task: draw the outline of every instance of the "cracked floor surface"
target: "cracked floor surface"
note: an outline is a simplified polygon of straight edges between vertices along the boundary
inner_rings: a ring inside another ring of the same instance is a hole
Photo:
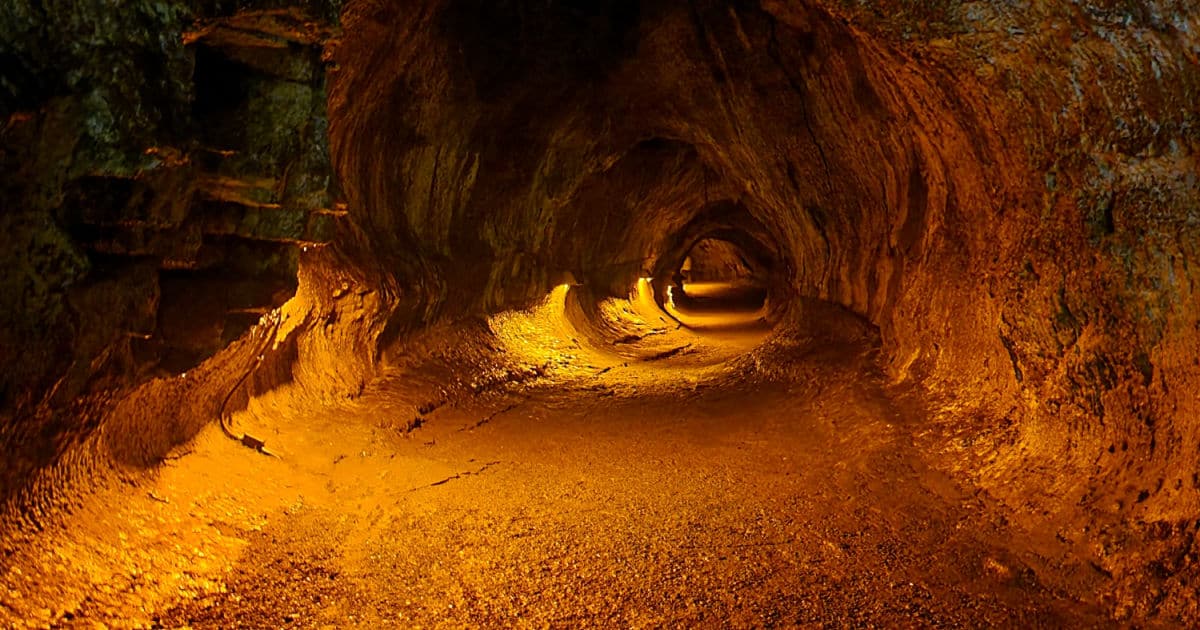
[[[753,361],[726,361],[761,343],[767,331],[743,326],[725,335],[663,325],[653,335],[621,344],[623,353],[570,354],[580,368],[481,394],[431,410],[417,429],[402,433],[383,420],[412,400],[402,371],[381,380],[350,406],[237,419],[265,434],[274,457],[246,449],[211,426],[153,478],[109,489],[71,516],[72,541],[44,545],[46,571],[61,570],[67,625],[195,627],[788,627],[796,625],[1053,626],[1100,623],[1099,613],[1070,595],[1088,586],[1051,548],[1039,547],[1008,527],[1005,515],[962,483],[942,473],[913,444],[923,413],[912,397],[884,386],[871,343],[808,339],[774,349],[776,370],[757,370]],[[688,345],[700,349],[653,360],[666,349]],[[93,558],[82,567],[54,561],[72,556]]]

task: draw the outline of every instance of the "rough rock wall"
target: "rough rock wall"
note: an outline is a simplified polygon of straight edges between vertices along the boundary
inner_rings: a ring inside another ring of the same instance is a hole
[[[880,320],[896,377],[919,376],[946,401],[945,419],[959,439],[946,458],[976,477],[989,491],[1028,515],[1031,526],[1053,531],[1117,580],[1109,599],[1117,614],[1179,613],[1181,587],[1195,571],[1200,426],[1194,393],[1200,380],[1196,254],[1200,243],[1197,182],[1198,8],[1195,2],[1085,3],[1034,2],[1019,9],[985,2],[870,12],[844,5],[832,10],[902,55],[905,66],[917,68],[934,89],[916,95],[967,132],[970,142],[958,150],[942,142],[933,155],[946,167],[941,181],[926,178],[927,200],[945,194],[943,240],[956,244],[953,254],[934,256],[904,280],[905,290],[891,316]],[[980,189],[959,178],[961,164],[977,160],[986,166]],[[1150,566],[1132,570],[1125,562],[1140,555]]]
[[[686,264],[687,278],[693,281],[722,281],[751,280],[755,275],[764,273],[753,260],[732,242],[712,238],[708,238],[699,242],[689,251]]]
[[[754,5],[596,3],[586,8],[554,4],[542,10],[489,9],[467,2],[433,2],[401,9],[386,1],[351,4],[331,90],[332,149],[357,221],[387,255],[424,263],[439,285],[433,296],[465,309],[521,301],[543,275],[560,268],[601,280],[605,269],[624,280],[656,263],[678,231],[716,202],[739,204],[780,243],[798,291],[835,299],[881,321],[901,292],[902,264],[922,261],[939,239],[947,193],[941,153],[956,151],[971,159],[954,165],[961,187],[954,202],[983,207],[987,169],[1011,161],[998,138],[976,132],[953,116],[953,102],[920,100],[939,91],[916,65],[822,9],[791,9],[782,19]]]
[[[327,157],[323,45],[334,33],[335,9],[325,6],[274,8],[133,1],[116,8],[105,2],[60,3],[18,0],[0,8],[0,230],[5,236],[0,289],[0,445],[9,460],[0,483],[0,497],[96,427],[98,413],[83,411],[150,377],[182,373],[224,348],[294,292],[300,248],[326,243],[334,233],[337,188]]]

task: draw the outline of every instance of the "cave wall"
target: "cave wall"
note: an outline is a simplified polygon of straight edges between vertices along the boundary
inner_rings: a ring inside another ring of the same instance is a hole
[[[0,6],[0,191],[3,197],[0,304],[0,445],[8,460],[0,485],[0,499],[99,426],[106,406],[148,379],[184,373],[227,346],[294,293],[301,251],[331,241],[341,209],[327,151],[324,45],[336,34],[336,7],[314,3],[310,6],[268,6],[264,3],[131,2],[116,9],[108,3],[16,1]],[[144,414],[150,432],[172,419]]]
[[[1194,393],[1200,381],[1197,359],[1197,211],[1200,195],[1195,158],[1198,79],[1196,5],[1188,2],[1058,4],[1039,1],[1019,10],[981,3],[874,11],[842,5],[831,10],[888,45],[934,89],[911,92],[909,100],[966,131],[970,142],[947,145],[948,131],[927,122],[934,150],[923,154],[917,188],[931,218],[941,215],[940,243],[917,269],[907,268],[900,297],[889,317],[878,318],[895,379],[915,377],[943,401],[944,429],[955,439],[943,447],[946,458],[1037,526],[1077,545],[1079,554],[1116,579],[1104,597],[1120,617],[1192,605],[1165,594],[1187,581],[1196,546],[1198,419]],[[1134,575],[1120,564],[1128,555],[1139,555],[1153,566]],[[981,162],[983,178],[963,179],[962,165]],[[910,83],[900,73],[892,85]]]
[[[722,201],[742,205],[780,241],[797,290],[846,304],[882,323],[903,290],[904,266],[923,263],[932,248],[965,247],[941,232],[956,205],[991,208],[990,170],[1020,163],[994,130],[977,126],[973,109],[956,118],[957,100],[932,72],[822,8],[792,8],[779,17],[753,4],[675,7],[665,3],[599,3],[589,8],[552,5],[544,11],[497,10],[514,14],[504,19],[470,3],[425,3],[420,10],[401,10],[390,2],[352,4],[346,13],[347,37],[335,55],[339,66],[331,83],[332,149],[357,221],[383,255],[422,266],[439,309],[493,308],[529,298],[560,267],[603,283],[606,269],[628,281],[630,270],[646,270],[658,261],[667,242],[705,208]],[[958,157],[954,182],[946,183],[949,157]]]
[[[707,238],[696,243],[689,251],[685,270],[689,281],[747,281],[761,278],[766,275],[764,269],[732,242],[713,238]]]
[[[997,394],[997,415],[1022,423],[1022,450],[1079,464],[1080,479],[1107,472],[1107,448],[1134,449],[1146,463],[1176,458],[1175,475],[1193,467],[1195,411],[1170,392],[1196,387],[1196,357],[1182,359],[1179,343],[1196,332],[1195,259],[1198,186],[1195,161],[1198,74],[1195,7],[1189,3],[1092,3],[1078,7],[1042,2],[1020,12],[977,4],[894,12],[833,9],[858,28],[872,31],[924,79],[907,99],[928,104],[917,116],[936,113],[968,134],[969,142],[947,141],[945,128],[922,160],[909,200],[909,213],[924,206],[941,215],[943,252],[931,253],[920,269],[905,274],[903,297],[889,317],[878,318],[893,351],[895,373],[928,376],[951,392]],[[1166,493],[1179,516],[1194,507],[1193,500],[1165,486],[1148,494]],[[980,178],[964,177],[963,165],[976,162]],[[891,84],[909,90],[907,74],[897,73]],[[932,157],[941,162],[942,176],[928,176]],[[1050,493],[1066,490],[1055,482]]]

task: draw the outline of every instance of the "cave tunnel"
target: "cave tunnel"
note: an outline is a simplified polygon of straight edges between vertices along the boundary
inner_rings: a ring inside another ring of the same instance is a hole
[[[756,313],[764,309],[768,290],[771,264],[747,252],[757,249],[744,250],[732,240],[713,235],[703,238],[692,245],[672,278],[670,305],[677,309],[716,315],[745,312]]]
[[[1200,174],[1200,7],[1190,0],[917,3],[904,1],[364,0],[187,2],[83,0],[72,5],[9,3],[0,8],[0,228],[4,274],[0,289],[0,626],[41,627],[1195,627],[1200,624]]]

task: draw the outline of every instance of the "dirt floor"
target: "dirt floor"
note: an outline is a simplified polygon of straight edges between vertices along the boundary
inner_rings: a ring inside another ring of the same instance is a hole
[[[1071,562],[1070,550],[1015,528],[1004,513],[915,447],[924,416],[914,396],[883,384],[871,340],[797,335],[765,344],[770,328],[745,311],[731,315],[724,330],[709,312],[702,330],[690,330],[667,318],[633,323],[642,330],[604,346],[546,330],[545,312],[512,314],[492,322],[504,352],[553,353],[561,369],[426,410],[420,427],[400,432],[395,420],[414,404],[412,370],[396,370],[349,405],[303,410],[265,399],[234,418],[234,428],[266,438],[268,456],[228,439],[215,423],[155,475],[110,487],[81,505],[57,533],[48,530],[20,564],[42,570],[4,574],[6,608],[31,626],[196,627],[790,627],[795,625],[1025,627],[1104,625],[1102,612],[1088,603],[1088,587],[1099,575]]]

